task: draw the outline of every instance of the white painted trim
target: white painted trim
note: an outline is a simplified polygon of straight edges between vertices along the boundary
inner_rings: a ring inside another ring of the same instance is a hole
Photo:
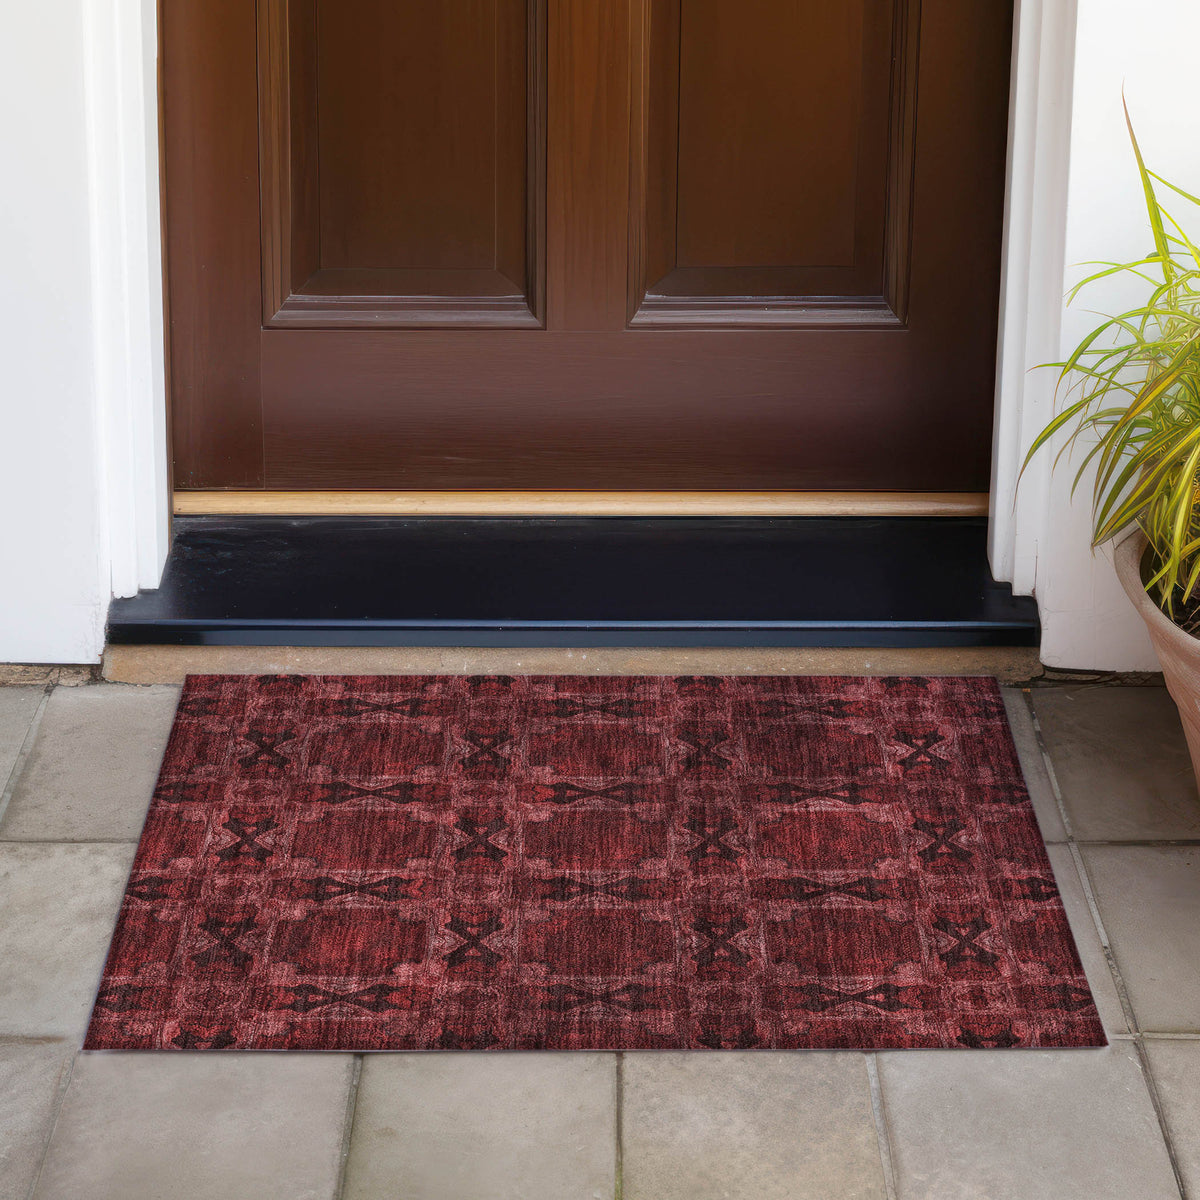
[[[1025,451],[1052,411],[1055,377],[1052,370],[1037,370],[1038,365],[1058,359],[1065,283],[1065,256],[1077,0],[1018,0],[1015,15],[1006,202],[994,428],[989,543],[993,574],[1022,594],[1034,593],[1039,549],[1050,504],[1050,458],[1044,454],[1033,461],[1017,486]]]
[[[155,0],[84,0],[83,36],[87,114],[95,401],[97,414],[100,523],[106,540],[100,561],[109,563],[110,577],[101,583],[119,597],[158,585],[169,544],[170,499],[167,436],[158,159],[157,14]]]

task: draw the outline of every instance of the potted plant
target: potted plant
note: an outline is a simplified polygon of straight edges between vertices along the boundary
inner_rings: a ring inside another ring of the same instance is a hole
[[[1143,304],[1107,319],[1086,335],[1065,362],[1058,364],[1060,409],[1035,440],[1024,465],[1061,431],[1069,432],[1054,464],[1082,437],[1087,447],[1074,484],[1094,465],[1093,547],[1125,534],[1115,549],[1115,563],[1121,582],[1146,623],[1169,690],[1179,707],[1195,771],[1200,778],[1200,249],[1158,201],[1159,186],[1196,206],[1199,199],[1147,169],[1126,109],[1126,119],[1144,193],[1154,246],[1148,256],[1129,263],[1104,263],[1071,291],[1068,302],[1094,282],[1117,274],[1134,275],[1145,287]]]

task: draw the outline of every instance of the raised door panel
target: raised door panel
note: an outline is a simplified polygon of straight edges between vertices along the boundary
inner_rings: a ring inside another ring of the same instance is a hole
[[[837,4],[772,0],[643,0],[640,107],[634,108],[642,192],[635,195],[635,246],[642,253],[631,274],[633,324],[711,322],[720,318],[735,324],[898,323],[903,321],[903,294],[898,282],[906,249],[900,223],[910,202],[915,34],[913,23],[919,0],[850,0]]]
[[[305,326],[463,324],[538,325],[540,304],[540,243],[533,198],[540,188],[538,5],[528,0],[262,0],[259,32],[265,297],[264,320],[269,327]]]

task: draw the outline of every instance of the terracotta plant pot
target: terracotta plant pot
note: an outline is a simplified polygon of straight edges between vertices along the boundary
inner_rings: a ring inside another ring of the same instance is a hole
[[[1146,624],[1164,675],[1166,685],[1179,710],[1195,773],[1200,781],[1200,639],[1183,630],[1166,616],[1146,592],[1141,569],[1142,562],[1148,543],[1140,531],[1126,538],[1116,547],[1114,561],[1119,579]]]

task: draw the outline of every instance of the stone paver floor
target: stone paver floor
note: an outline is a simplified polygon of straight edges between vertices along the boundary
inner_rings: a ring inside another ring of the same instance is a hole
[[[0,689],[0,1200],[686,1200],[1200,1200],[1200,808],[1177,716],[1162,688],[1079,685],[1007,689],[1006,699],[1042,827],[1111,1044],[1104,1050],[1002,1051],[510,1054],[82,1053],[79,1046],[177,696],[177,688],[101,684]]]

